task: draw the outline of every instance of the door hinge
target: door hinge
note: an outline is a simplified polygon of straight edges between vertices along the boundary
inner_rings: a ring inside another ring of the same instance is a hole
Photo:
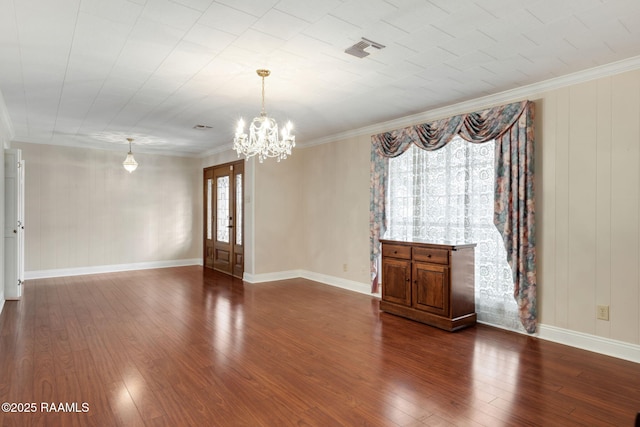
[[[22,280],[18,280],[18,286],[20,286],[24,283],[23,282]]]

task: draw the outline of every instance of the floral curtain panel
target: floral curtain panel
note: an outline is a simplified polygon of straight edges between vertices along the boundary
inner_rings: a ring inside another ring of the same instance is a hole
[[[528,333],[535,332],[537,323],[536,290],[534,196],[534,139],[533,126],[534,104],[528,100],[481,111],[409,127],[372,136],[371,167],[371,191],[370,228],[372,291],[376,293],[378,285],[378,263],[380,251],[380,237],[385,233],[385,193],[388,158],[400,156],[413,144],[425,150],[435,150],[449,143],[456,134],[470,142],[480,143],[495,139],[495,183],[494,222],[504,241],[508,262],[513,272],[514,296],[518,304],[521,322]]]

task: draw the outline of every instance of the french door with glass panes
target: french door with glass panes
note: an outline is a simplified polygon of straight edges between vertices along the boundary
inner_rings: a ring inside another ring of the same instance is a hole
[[[244,247],[243,224],[244,161],[238,161],[204,169],[204,266],[238,277],[242,278],[244,270]]]

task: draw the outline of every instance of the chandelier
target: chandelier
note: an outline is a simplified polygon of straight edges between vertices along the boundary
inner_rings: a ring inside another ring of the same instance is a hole
[[[132,138],[126,138],[129,143],[129,151],[123,163],[124,168],[130,173],[132,173],[138,167],[138,163],[137,162],[134,158],[133,154],[131,150],[131,144],[133,140]]]
[[[259,117],[255,117],[252,121],[249,128],[249,136],[244,131],[245,122],[240,118],[235,134],[233,148],[238,154],[238,158],[242,153],[247,159],[257,154],[260,164],[268,157],[276,158],[278,162],[290,155],[293,147],[295,147],[295,136],[291,134],[292,126],[291,121],[281,130],[281,140],[279,138],[277,121],[267,116],[265,109],[265,101],[264,78],[270,75],[270,71],[265,69],[259,69],[255,72],[262,78],[262,109]]]

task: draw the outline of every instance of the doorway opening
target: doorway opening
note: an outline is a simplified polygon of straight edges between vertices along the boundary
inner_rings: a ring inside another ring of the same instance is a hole
[[[238,161],[204,169],[203,177],[204,201],[204,233],[203,262],[204,266],[239,278],[243,277],[244,265],[244,161]]]

